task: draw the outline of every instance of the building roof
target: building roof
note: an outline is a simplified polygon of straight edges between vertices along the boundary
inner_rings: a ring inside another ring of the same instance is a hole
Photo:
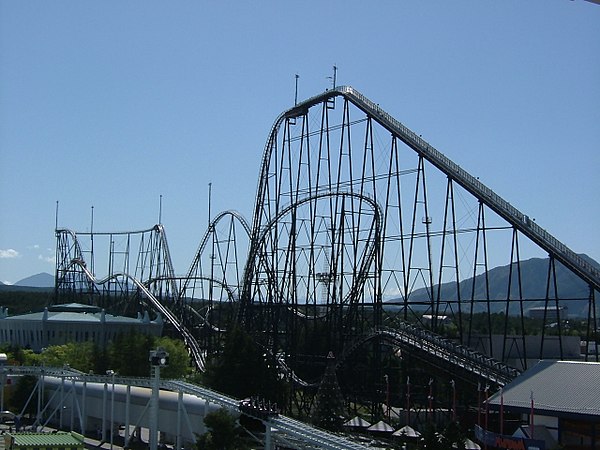
[[[489,398],[488,403],[492,409],[499,409],[502,402],[505,408],[520,412],[528,413],[531,409],[531,400],[533,396],[534,414],[582,420],[599,420],[600,414],[600,363],[575,361],[558,361],[542,360]]]
[[[142,322],[151,323],[147,312],[142,316],[140,313],[137,318],[122,316],[116,316],[106,313],[103,309],[93,306],[74,303],[69,304],[56,305],[39,312],[29,313],[21,315],[0,317],[1,319],[11,321],[18,321],[37,322],[41,321],[54,322],[81,322],[98,323],[102,322],[113,323],[129,323],[133,324]],[[160,316],[154,322],[161,323],[162,319]]]
[[[66,304],[51,305],[48,308],[49,311],[54,311],[83,312],[91,312],[93,313],[102,311],[100,307],[93,305],[89,305],[77,303],[70,303]]]
[[[71,432],[39,433],[41,432],[26,432],[24,433],[13,433],[8,435],[13,439],[13,445],[24,447],[72,447],[83,446],[84,438],[77,433]]]

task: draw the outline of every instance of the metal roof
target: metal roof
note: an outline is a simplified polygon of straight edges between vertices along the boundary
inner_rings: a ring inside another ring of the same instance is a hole
[[[84,443],[83,437],[77,433],[71,432],[39,433],[40,432],[27,432],[23,433],[13,433],[9,435],[13,440],[13,446],[28,447],[83,447]]]
[[[48,308],[49,311],[54,311],[58,312],[58,311],[81,312],[91,312],[93,313],[102,311],[100,307],[93,305],[87,305],[79,303],[70,303],[66,304],[51,305]]]
[[[91,309],[85,305],[73,303],[69,304],[57,305],[51,308],[46,308],[44,311],[4,317],[3,320],[14,322],[24,321],[29,322],[39,322],[43,321],[60,323],[69,322],[80,322],[99,323],[104,322],[113,324],[116,323],[124,323],[137,324],[141,322],[155,323],[157,321],[151,321],[143,315],[136,318],[123,316],[117,316],[106,313],[99,308]]]
[[[488,403],[492,409],[499,409],[502,401],[506,409],[527,413],[531,408],[531,400],[533,397],[534,413],[544,415],[582,420],[600,420],[600,363],[577,361],[557,361],[543,360],[519,376],[489,398]]]

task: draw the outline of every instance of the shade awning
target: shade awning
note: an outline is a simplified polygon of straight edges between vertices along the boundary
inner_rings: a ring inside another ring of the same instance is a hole
[[[371,423],[357,416],[353,418],[344,423],[343,426],[347,427],[360,428],[366,428],[371,426]]]
[[[415,429],[408,425],[406,425],[393,433],[392,436],[403,437],[401,436],[407,437],[416,438],[421,436],[421,433],[415,430]]]
[[[383,432],[393,432],[394,430],[395,429],[388,424],[383,421],[380,421],[375,424],[367,428],[368,431]]]

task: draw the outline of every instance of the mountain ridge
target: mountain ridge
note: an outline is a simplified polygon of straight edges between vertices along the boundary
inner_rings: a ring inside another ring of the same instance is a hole
[[[29,276],[20,280],[13,284],[13,286],[43,288],[54,287],[54,276],[46,272],[42,272],[37,274]]]
[[[489,287],[489,300],[499,300],[496,312],[503,312],[509,289],[510,265],[491,268],[487,273],[488,284],[486,285],[485,273],[459,281],[458,288],[456,282],[447,282],[440,285],[439,297],[441,302],[452,301],[458,297],[456,290],[460,289],[460,299],[484,299],[488,297],[486,292]],[[546,295],[545,290],[550,258],[531,258],[526,260],[520,261],[521,277],[522,282],[520,286],[522,297],[530,301],[529,307],[536,306],[543,306]],[[559,297],[568,301],[569,314],[573,314],[579,316],[587,314],[587,309],[589,293],[589,286],[582,280],[563,265],[556,261],[556,277],[559,290]],[[412,292],[409,297],[409,302],[431,302],[429,289],[421,288]],[[513,268],[512,282],[510,288],[510,298],[519,298],[519,288]],[[596,268],[600,268],[600,264],[585,254],[579,255]],[[385,303],[399,302],[399,299],[389,299]],[[432,289],[437,292],[438,284]],[[554,292],[550,292],[551,299]]]

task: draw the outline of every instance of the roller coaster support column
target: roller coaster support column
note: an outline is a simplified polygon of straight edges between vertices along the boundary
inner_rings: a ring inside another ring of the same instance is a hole
[[[113,370],[107,370],[106,375],[111,377],[112,384],[111,395],[110,421],[111,425],[110,438],[110,450],[113,450],[114,446],[114,429],[115,431],[114,417],[115,387],[115,378],[116,372]]]
[[[150,450],[157,450],[158,444],[158,420],[159,404],[160,382],[160,368],[168,366],[168,358],[169,354],[163,349],[159,347],[156,350],[150,351],[150,355],[149,360],[151,364],[153,378],[152,393],[150,413],[150,434],[149,438],[150,444]]]
[[[125,413],[125,418],[124,431],[125,429],[124,438],[124,448],[129,448],[129,441],[131,436],[130,431],[130,411],[131,387],[128,383],[126,389]]]
[[[271,426],[269,423],[265,423],[265,445],[264,449],[267,450],[272,450],[272,445],[271,430]]]

